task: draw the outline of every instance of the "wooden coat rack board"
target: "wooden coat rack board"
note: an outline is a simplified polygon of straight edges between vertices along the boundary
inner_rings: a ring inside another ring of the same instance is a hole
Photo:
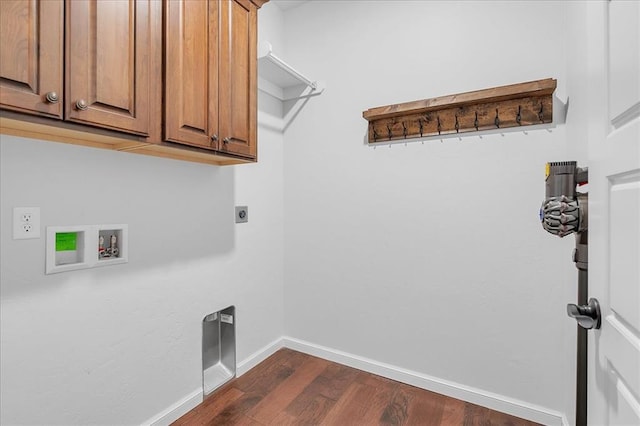
[[[450,134],[550,123],[553,121],[553,93],[557,85],[557,80],[549,78],[540,80],[445,96],[400,104],[391,105],[369,109],[363,112],[363,117],[369,121],[368,142],[372,143]]]

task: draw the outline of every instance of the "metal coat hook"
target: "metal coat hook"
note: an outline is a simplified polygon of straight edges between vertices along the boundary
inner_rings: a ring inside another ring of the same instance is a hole
[[[488,134],[504,132],[509,129],[520,131],[528,126],[555,122],[552,111],[555,106],[553,96],[557,83],[555,79],[540,80],[458,94],[391,105],[370,108],[362,113],[364,119],[375,125],[376,129],[369,127],[369,132],[366,138],[369,143],[388,141],[397,142],[416,138],[437,139],[446,136],[450,139],[469,132]]]

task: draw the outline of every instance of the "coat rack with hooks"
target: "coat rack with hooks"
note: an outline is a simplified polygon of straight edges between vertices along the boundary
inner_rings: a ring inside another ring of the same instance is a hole
[[[427,99],[423,100],[368,109],[362,116],[369,121],[368,142],[372,143],[450,134],[455,134],[485,130],[551,123],[553,119],[553,93],[557,85],[557,80],[549,78],[540,80]]]

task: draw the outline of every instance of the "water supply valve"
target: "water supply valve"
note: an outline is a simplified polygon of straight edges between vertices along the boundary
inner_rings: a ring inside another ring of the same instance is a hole
[[[546,164],[545,197],[540,210],[540,218],[543,228],[549,233],[562,237],[574,233],[586,231],[588,222],[587,211],[587,194],[577,192],[577,186],[588,183],[588,168],[577,168],[577,162],[573,161],[551,162]]]

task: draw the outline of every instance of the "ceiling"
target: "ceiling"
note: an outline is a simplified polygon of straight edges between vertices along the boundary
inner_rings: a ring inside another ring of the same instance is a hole
[[[276,4],[281,10],[285,11],[296,7],[309,1],[310,0],[271,0],[271,2]]]

